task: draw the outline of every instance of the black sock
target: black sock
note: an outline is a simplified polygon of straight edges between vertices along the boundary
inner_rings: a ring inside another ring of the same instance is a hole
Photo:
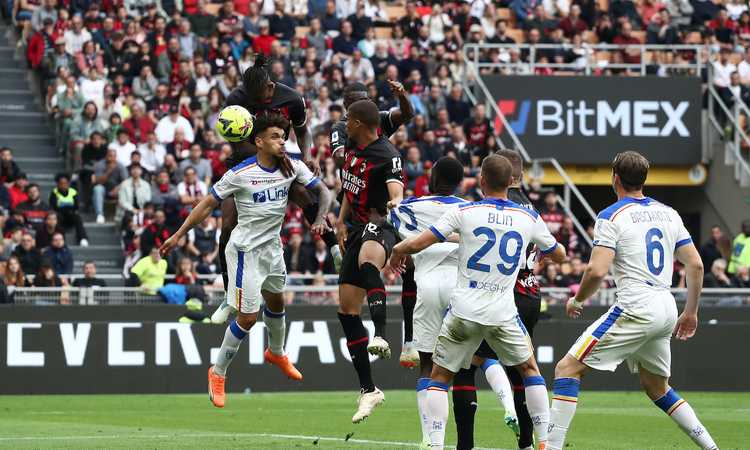
[[[477,396],[474,376],[476,367],[471,365],[470,369],[461,369],[454,378],[452,394],[453,402],[453,407],[457,432],[457,450],[468,450],[474,448],[474,419],[477,408]]]
[[[352,361],[354,367],[359,379],[361,389],[367,392],[371,392],[375,389],[372,377],[369,356],[367,349],[369,339],[367,329],[365,328],[359,315],[350,315],[338,313],[338,317],[343,328],[347,341],[347,345]]]
[[[385,338],[386,312],[386,302],[385,287],[379,271],[372,263],[366,262],[360,266],[360,271],[362,279],[367,295],[367,299],[371,317],[375,327],[375,336],[379,336]]]
[[[309,205],[303,209],[304,216],[308,223],[311,225],[316,221],[319,204],[318,203],[314,203]],[[326,217],[326,221],[331,230],[328,231],[322,234],[321,237],[326,244],[327,247],[330,248],[338,244],[335,234],[333,230],[333,225]]]
[[[514,400],[520,431],[518,442],[518,448],[525,448],[533,444],[533,423],[527,408],[526,403],[524,384],[521,376],[515,368],[511,368],[507,371],[513,390]]]
[[[403,284],[402,285],[402,303],[404,326],[404,342],[410,342],[413,340],[413,315],[416,302],[416,295],[417,287],[414,278],[414,267],[407,269],[402,275]]]

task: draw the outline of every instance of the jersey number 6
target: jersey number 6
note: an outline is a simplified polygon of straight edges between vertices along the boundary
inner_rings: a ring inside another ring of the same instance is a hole
[[[651,273],[658,276],[662,271],[664,267],[664,247],[660,241],[663,237],[663,234],[661,230],[657,228],[651,228],[646,234],[645,238],[646,248],[646,255],[647,265]],[[654,257],[655,252],[658,254]]]
[[[504,275],[512,275],[518,266],[523,249],[523,239],[519,232],[513,231],[508,231],[503,234],[499,244],[499,254],[500,258],[505,264],[501,263],[496,265],[499,272]],[[480,261],[494,246],[497,240],[495,231],[487,227],[478,227],[472,232],[476,237],[483,236],[487,236],[487,241],[468,259],[467,266],[470,269],[485,272],[491,272],[491,265],[480,263]],[[508,249],[510,241],[515,241],[516,245],[516,249],[514,254],[508,254]],[[504,265],[509,264],[510,266]]]

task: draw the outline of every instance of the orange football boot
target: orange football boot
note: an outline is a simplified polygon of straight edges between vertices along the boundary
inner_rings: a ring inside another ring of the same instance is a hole
[[[301,372],[291,363],[286,355],[277,355],[270,351],[270,349],[266,349],[264,355],[265,362],[275,365],[280,368],[284,375],[293,380],[300,381],[303,379]]]
[[[222,408],[225,406],[225,401],[226,397],[225,392],[225,385],[226,377],[215,374],[213,366],[208,369],[208,391],[211,402],[217,407]]]

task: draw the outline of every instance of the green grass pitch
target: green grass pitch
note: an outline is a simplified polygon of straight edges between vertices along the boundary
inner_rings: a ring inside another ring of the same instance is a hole
[[[229,394],[226,409],[215,409],[204,395],[0,396],[0,448],[158,448],[344,449],[415,448],[420,438],[414,391],[387,391],[385,403],[364,424],[352,425],[349,420],[355,409],[356,394],[352,392],[259,394]],[[659,410],[640,392],[582,392],[578,412],[568,439],[568,449],[691,449],[693,443]],[[750,393],[686,393],[685,398],[691,403],[722,449],[747,449],[750,424]],[[493,394],[483,390],[480,394],[476,425],[476,445],[483,448],[514,449],[511,433],[501,424],[502,413]],[[447,433],[447,444],[455,444],[455,430],[451,423]]]

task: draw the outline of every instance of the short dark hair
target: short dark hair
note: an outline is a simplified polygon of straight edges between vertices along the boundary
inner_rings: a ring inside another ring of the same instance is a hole
[[[512,176],[515,180],[520,181],[523,173],[523,160],[519,152],[514,150],[506,149],[500,149],[495,153],[504,157],[510,161],[512,168]]]
[[[460,161],[450,156],[443,156],[437,160],[432,169],[430,187],[433,193],[444,192],[448,192],[453,193],[464,178],[464,168]]]
[[[354,119],[358,120],[369,127],[375,129],[379,128],[380,122],[380,118],[378,106],[373,102],[369,100],[360,100],[351,104],[348,109],[349,119]]]
[[[270,81],[270,77],[266,67],[268,61],[264,54],[255,54],[255,60],[253,66],[247,68],[243,74],[243,85],[248,95],[253,99],[257,99],[262,91],[266,88],[267,83]]]
[[[626,151],[617,154],[614,159],[612,165],[613,173],[619,176],[621,182],[624,189],[629,192],[636,191],[642,189],[647,177],[649,168],[649,161],[642,155],[635,151]]]
[[[55,175],[55,182],[58,182],[63,179],[70,180],[70,175],[66,173],[59,173]]]
[[[495,190],[501,190],[505,189],[510,185],[513,171],[511,163],[506,157],[496,154],[492,154],[485,158],[481,167],[481,176],[486,182],[489,188]]]
[[[258,135],[262,133],[268,129],[272,127],[276,127],[280,128],[286,132],[289,127],[289,121],[283,116],[279,114],[267,114],[259,116],[255,119],[254,128],[253,134]]]
[[[350,105],[359,100],[364,100],[368,99],[368,89],[366,85],[360,82],[349,83],[344,89],[343,94],[343,101],[345,105]]]
[[[35,188],[39,190],[40,188],[38,184],[34,183],[31,183],[26,186],[25,191],[26,192],[28,193],[30,189]]]

